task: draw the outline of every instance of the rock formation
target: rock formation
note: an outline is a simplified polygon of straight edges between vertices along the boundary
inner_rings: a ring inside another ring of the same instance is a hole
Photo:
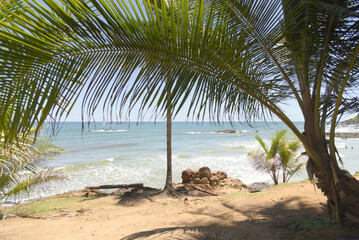
[[[225,130],[214,131],[217,133],[236,133],[236,130],[227,129]]]
[[[207,185],[213,188],[227,186],[234,188],[252,190],[251,187],[245,184],[238,179],[229,177],[227,175],[224,171],[217,171],[213,172],[207,167],[203,167],[197,170],[188,169],[183,171],[182,174],[182,183],[187,184],[198,184]]]

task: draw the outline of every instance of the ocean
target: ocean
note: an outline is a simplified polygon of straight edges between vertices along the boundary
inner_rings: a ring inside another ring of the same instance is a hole
[[[130,123],[125,123],[111,126],[107,124],[103,126],[91,124],[91,128],[82,130],[81,123],[77,122],[65,122],[57,135],[52,137],[53,144],[67,150],[54,160],[49,161],[50,166],[63,171],[69,179],[54,187],[40,197],[81,189],[89,185],[142,183],[146,186],[158,188],[163,188],[166,177],[166,122]],[[254,123],[250,126],[238,123],[233,126],[228,123],[219,125],[211,123],[173,122],[172,140],[173,158],[173,183],[181,183],[181,172],[187,168],[196,169],[205,166],[209,167],[212,171],[225,171],[229,176],[237,178],[247,184],[264,181],[271,183],[271,179],[269,175],[255,170],[249,163],[247,156],[249,151],[260,148],[259,144],[253,136],[258,135],[270,143],[271,136],[278,130],[287,128],[282,122]],[[337,148],[344,162],[344,168],[352,173],[359,170],[359,150],[358,139],[336,139]],[[291,181],[299,181],[307,178],[307,173],[303,170],[291,179]],[[338,127],[338,131],[345,132],[359,131],[359,129],[353,126]],[[215,130],[234,129],[237,133],[216,133]],[[296,122],[298,129],[303,130],[303,122]],[[289,132],[289,136],[295,136]]]

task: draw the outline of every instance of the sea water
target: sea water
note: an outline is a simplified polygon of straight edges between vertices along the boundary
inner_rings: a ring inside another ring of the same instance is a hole
[[[81,123],[65,122],[56,136],[52,137],[52,142],[57,146],[65,149],[67,151],[49,162],[51,166],[64,172],[68,179],[60,184],[56,185],[48,192],[44,196],[80,189],[90,185],[143,183],[147,187],[163,188],[166,177],[166,122],[130,124],[126,123],[116,125],[92,126],[82,129]],[[281,122],[261,123],[255,123],[250,126],[238,123],[233,126],[228,123],[224,124],[173,122],[172,130],[173,182],[177,183],[181,182],[181,172],[187,168],[196,169],[205,166],[209,167],[212,171],[225,171],[229,176],[237,178],[248,184],[255,182],[272,182],[269,174],[256,171],[251,165],[247,157],[248,152],[261,148],[254,135],[258,135],[269,144],[271,138],[276,131],[288,128]],[[358,139],[336,139],[337,148],[344,162],[344,168],[352,173],[359,170],[359,162],[357,158],[359,154]],[[297,181],[307,178],[306,171],[302,170],[290,180]],[[347,132],[359,131],[356,127],[352,126],[338,127],[338,131]],[[216,133],[217,130],[234,129],[237,133]],[[299,130],[303,131],[303,122],[295,123]],[[305,151],[301,149],[298,153]]]

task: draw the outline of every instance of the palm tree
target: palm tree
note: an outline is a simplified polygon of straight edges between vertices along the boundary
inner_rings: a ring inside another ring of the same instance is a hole
[[[172,109],[180,110],[186,100],[191,101],[188,113],[198,119],[208,114],[211,120],[222,120],[226,115],[230,121],[235,117],[247,121],[276,116],[284,122],[302,143],[309,157],[307,169],[317,180],[317,185],[328,198],[328,205],[340,223],[345,216],[359,223],[358,181],[339,168],[335,146],[335,130],[337,122],[343,114],[358,111],[358,102],[355,92],[358,85],[358,66],[359,38],[358,3],[349,0],[333,1],[290,1],[210,0],[189,0],[169,1],[169,9],[152,6],[146,1],[140,2],[81,0],[63,0],[60,4],[53,0],[43,0],[44,4],[25,0],[18,3],[14,1],[5,1],[1,7],[0,36],[0,63],[1,111],[6,108],[8,103],[16,99],[18,108],[31,113],[15,119],[12,134],[23,124],[28,126],[34,118],[40,122],[49,114],[56,118],[69,111],[80,90],[85,91],[83,115],[91,115],[102,99],[112,111],[130,101],[130,106],[139,103],[142,109],[153,106],[162,111],[166,109],[166,92],[163,80],[171,69],[172,98]],[[299,130],[278,104],[293,98],[298,104],[304,119],[304,132]],[[329,142],[325,135],[325,126],[330,123]],[[43,112],[37,111],[43,104],[48,108]],[[14,86],[12,91],[4,86]],[[46,88],[53,92],[50,97]]]
[[[251,163],[256,170],[264,172],[269,173],[275,185],[277,185],[279,181],[279,175],[282,171],[283,182],[286,182],[305,165],[299,162],[299,158],[295,158],[295,151],[297,151],[299,147],[299,141],[294,141],[288,142],[285,136],[288,130],[282,130],[277,132],[272,138],[270,147],[266,145],[262,138],[259,136],[254,136],[260,144],[262,149],[253,150],[247,154],[249,158]]]
[[[29,196],[40,191],[45,191],[52,187],[54,183],[64,179],[62,172],[54,170],[47,166],[47,160],[55,157],[64,151],[64,150],[49,143],[49,140],[41,139],[34,143],[33,144],[34,139],[31,137],[27,137],[26,141],[16,142],[6,147],[3,143],[4,139],[1,137],[0,152],[0,201],[10,197],[20,197]]]
[[[283,139],[282,146],[279,152],[280,159],[281,163],[282,171],[283,182],[288,182],[292,176],[305,166],[305,162],[302,162],[301,159],[302,155],[298,156],[296,156],[296,152],[299,148],[301,143],[297,140],[289,142],[287,139]]]

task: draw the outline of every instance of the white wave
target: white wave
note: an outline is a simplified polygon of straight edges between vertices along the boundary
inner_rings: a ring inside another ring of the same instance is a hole
[[[187,134],[203,134],[203,132],[184,132]]]
[[[112,162],[114,161],[114,157],[110,157],[110,158],[105,159],[105,161]]]
[[[242,147],[250,149],[252,149],[260,147],[260,144],[256,141],[247,141],[245,142],[241,141],[237,141],[235,142],[231,142],[221,143],[218,145],[222,146],[229,147],[229,148]]]
[[[340,126],[341,125],[337,126],[335,131],[338,133],[348,133],[359,132],[359,127],[355,125],[350,125]],[[329,132],[330,130],[330,126],[326,126],[326,132]]]
[[[123,130],[109,129],[103,129],[99,130],[91,130],[91,132],[125,132],[129,130]]]
[[[334,145],[338,148],[347,148],[347,144],[344,142],[338,142]]]

